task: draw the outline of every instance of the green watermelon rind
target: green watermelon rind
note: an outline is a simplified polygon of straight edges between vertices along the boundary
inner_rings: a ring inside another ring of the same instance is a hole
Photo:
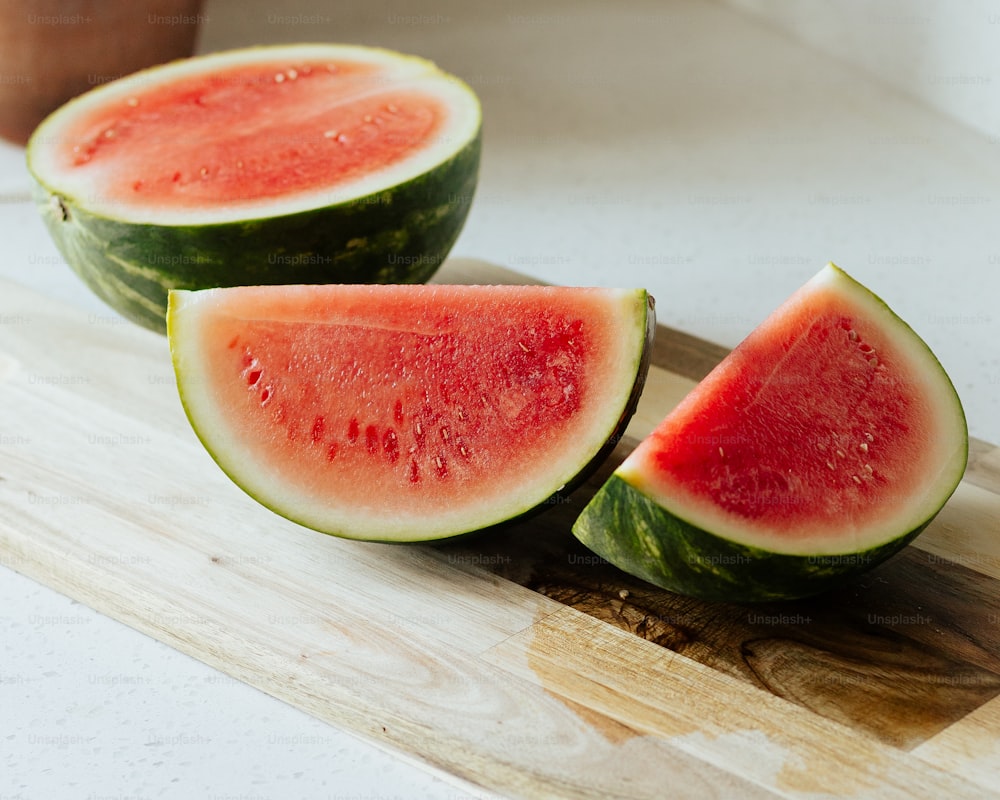
[[[302,210],[259,214],[233,221],[170,224],[116,218],[109,210],[93,211],[86,199],[61,191],[33,168],[34,147],[44,147],[51,138],[43,122],[26,146],[26,159],[36,206],[61,256],[96,295],[126,318],[165,335],[168,292],[172,289],[199,289],[223,286],[307,283],[423,283],[430,279],[447,257],[464,226],[478,182],[482,131],[481,106],[472,88],[423,59],[378,48],[353,48],[408,64],[418,64],[469,100],[473,115],[469,134],[455,141],[452,154],[413,177],[357,197]],[[295,50],[295,45],[231,50],[236,56]],[[173,62],[121,79],[125,81],[156,74],[182,62]],[[85,95],[63,107],[85,106]],[[208,56],[221,61],[228,53]]]
[[[159,225],[125,222],[89,212],[72,199],[35,182],[35,200],[48,231],[65,260],[95,294],[128,319],[160,333],[166,333],[167,294],[172,289],[198,289],[235,285],[342,283],[424,283],[439,269],[464,225],[476,188],[481,148],[480,133],[445,163],[403,184],[339,204],[286,215],[207,225]]]
[[[816,595],[870,570],[900,551],[929,525],[933,516],[912,530],[888,542],[859,552],[817,555],[794,555],[777,553],[735,542],[704,530],[680,518],[617,475],[612,475],[593,497],[572,527],[574,536],[591,551],[624,571],[659,587],[688,596],[710,601],[755,602],[798,599]]]

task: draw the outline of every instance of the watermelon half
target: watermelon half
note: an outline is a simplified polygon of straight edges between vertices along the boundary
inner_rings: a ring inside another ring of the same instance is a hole
[[[524,514],[569,491],[608,455],[633,414],[646,373],[654,325],[651,299],[641,290],[523,286],[327,286],[246,287],[170,292],[167,333],[180,395],[192,426],[211,455],[236,484],[265,506],[303,525],[334,535],[368,540],[409,541],[439,539],[489,527]]]
[[[924,342],[877,297],[831,263],[791,297],[737,347],[635,449],[597,493],[574,525],[574,533],[587,547],[625,571],[672,591],[708,599],[751,601],[800,597],[817,593],[890,557],[923,530],[948,500],[963,476],[968,454],[967,428],[961,403],[948,376]]]
[[[164,332],[167,294],[170,289],[289,283],[413,283],[426,281],[440,265],[463,227],[476,185],[480,153],[480,105],[471,88],[425,60],[375,48],[322,44],[261,47],[211,54],[155,67],[101,86],[69,102],[41,123],[26,147],[40,212],[64,258],[99,296],[124,315],[149,328]]]

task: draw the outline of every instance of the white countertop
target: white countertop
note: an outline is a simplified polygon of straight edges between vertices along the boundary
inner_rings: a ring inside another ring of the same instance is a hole
[[[654,293],[661,322],[731,346],[830,259],[875,290],[922,335],[944,364],[964,401],[972,435],[1000,443],[1000,237],[996,220],[1000,203],[1000,139],[972,131],[854,70],[724,6],[691,0],[669,3],[414,3],[398,11],[379,3],[365,11],[314,2],[275,10],[266,3],[208,2],[201,50],[269,41],[324,40],[378,44],[428,56],[473,84],[485,104],[484,149],[480,190],[454,254],[491,260],[553,283],[644,286]],[[0,800],[11,798],[468,798],[464,789],[268,697],[3,567],[0,571],[0,743]],[[22,149],[0,143],[0,274],[104,316],[112,313],[87,291],[61,260],[28,199]]]

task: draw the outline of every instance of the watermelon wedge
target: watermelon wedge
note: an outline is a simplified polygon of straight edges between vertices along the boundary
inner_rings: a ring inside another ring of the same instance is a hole
[[[38,208],[61,253],[83,280],[113,308],[146,327],[163,332],[169,289],[292,283],[413,283],[426,281],[441,264],[464,224],[478,179],[481,114],[477,97],[467,85],[423,59],[374,48],[319,44],[260,47],[216,53],[158,66],[100,86],[62,106],[39,126],[27,145],[27,164],[35,179]]]
[[[679,593],[715,600],[758,601],[809,596],[875,566],[902,548],[927,526],[960,483],[968,457],[968,435],[963,409],[951,381],[924,342],[877,297],[831,263],[793,295],[724,359],[622,463],[577,519],[572,531],[587,547],[628,573]]]
[[[306,526],[343,537],[385,541],[433,540],[478,530],[518,517],[573,489],[608,455],[633,414],[646,373],[654,323],[651,299],[641,290],[523,286],[327,286],[245,287],[170,292],[168,335],[180,396],[194,430],[221,468],[246,492],[272,510]]]

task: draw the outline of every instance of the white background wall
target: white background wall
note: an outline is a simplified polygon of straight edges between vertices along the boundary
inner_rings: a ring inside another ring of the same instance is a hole
[[[791,34],[826,53],[866,71],[871,77],[907,94],[987,135],[993,144],[1000,144],[1000,3],[977,0],[835,0],[724,0],[730,7],[752,13],[770,25]]]

